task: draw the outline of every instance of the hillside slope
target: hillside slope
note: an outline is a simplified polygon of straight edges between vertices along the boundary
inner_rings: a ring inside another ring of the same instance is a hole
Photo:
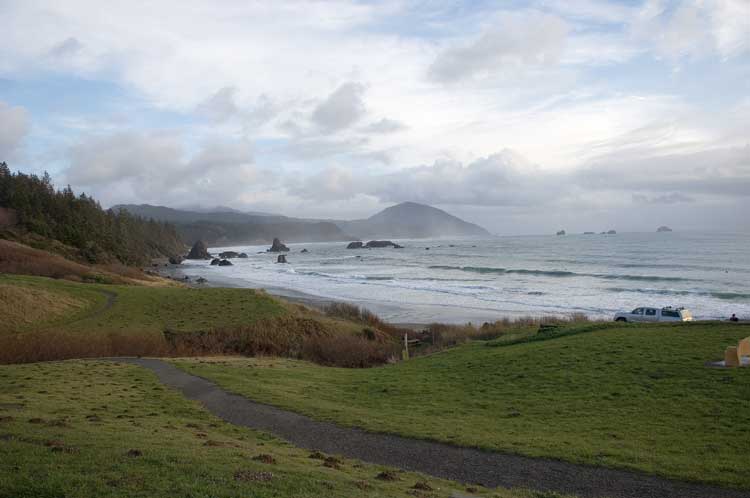
[[[181,238],[186,244],[191,245],[198,240],[202,240],[211,246],[246,244],[270,244],[276,236],[287,242],[312,242],[343,241],[351,239],[351,236],[345,233],[334,223],[326,221],[304,220],[277,215],[263,215],[230,211],[202,212],[174,209],[162,206],[140,205],[119,205],[112,208],[118,211],[126,211],[134,215],[174,224]]]
[[[473,237],[490,236],[489,232],[478,225],[467,222],[444,211],[430,206],[411,202],[406,202],[387,208],[365,220],[336,222],[344,231],[360,238],[418,238],[441,237]]]
[[[750,369],[719,369],[706,367],[705,362],[721,358],[725,347],[750,334],[750,326],[716,322],[668,325],[595,324],[562,331],[563,337],[542,333],[521,343],[507,344],[504,338],[487,343],[479,341],[447,351],[380,368],[361,370],[328,369],[290,360],[238,359],[230,363],[178,361],[180,367],[249,398],[306,414],[315,418],[360,427],[373,432],[387,432],[463,445],[610,467],[633,469],[685,480],[694,480],[749,489],[747,447],[750,406]],[[258,374],[249,381],[246,373],[250,367]]]

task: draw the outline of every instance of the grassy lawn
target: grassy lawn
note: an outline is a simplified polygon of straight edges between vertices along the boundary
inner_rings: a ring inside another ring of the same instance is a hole
[[[255,400],[298,411],[320,419],[363,428],[535,456],[547,456],[582,463],[641,470],[679,479],[750,488],[748,446],[750,439],[750,369],[725,370],[705,367],[705,361],[720,359],[726,346],[750,334],[750,327],[718,323],[678,325],[622,325],[585,327],[582,333],[541,340],[474,342],[445,352],[386,367],[360,370],[325,368],[299,361],[272,359],[175,360],[178,366]]]
[[[279,301],[265,294],[249,289],[164,287],[132,286],[77,283],[40,277],[1,276],[0,285],[19,287],[87,301],[88,305],[86,310],[55,319],[53,323],[58,328],[89,332],[100,330],[110,331],[129,330],[162,332],[166,328],[182,331],[202,330],[208,328],[247,324],[259,319],[270,318],[286,314],[287,310]],[[86,317],[106,303],[105,293],[116,293],[114,305],[91,318]],[[43,321],[36,324],[25,324],[20,331],[34,329],[34,325],[48,325]],[[4,305],[0,304],[0,312],[14,313],[13,309],[2,309]]]
[[[0,367],[0,498],[150,497],[155,496],[192,497],[403,497],[410,493],[420,496],[448,497],[452,490],[464,490],[459,484],[393,470],[398,480],[385,482],[376,477],[387,468],[344,459],[328,462],[310,457],[310,452],[298,449],[268,435],[224,423],[177,393],[160,385],[153,374],[136,366],[92,361],[68,361]],[[486,490],[479,488],[477,495],[510,498],[556,497],[525,491]],[[427,492],[411,489],[418,481],[427,483],[434,491]]]
[[[0,279],[0,291],[13,289],[26,291],[26,300],[29,305],[40,304],[48,311],[55,300],[72,300],[80,304],[79,308],[72,306],[60,313],[43,313],[35,320],[22,320],[21,316],[27,316],[23,309],[6,300],[0,301],[0,315],[16,318],[0,324],[0,332],[25,332],[53,326],[57,329],[89,333],[100,331],[116,331],[161,332],[166,328],[181,331],[190,331],[251,323],[256,320],[285,315],[290,311],[279,301],[269,296],[251,289],[161,287],[87,284],[37,277],[2,275]],[[107,299],[105,293],[113,293],[117,295],[112,307],[99,313],[94,313],[104,306]],[[40,295],[47,297],[45,301],[40,302]]]

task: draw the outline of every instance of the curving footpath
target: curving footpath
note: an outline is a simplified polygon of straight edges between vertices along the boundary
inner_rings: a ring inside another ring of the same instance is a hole
[[[230,423],[271,433],[301,447],[426,474],[455,481],[492,487],[518,487],[576,495],[582,498],[595,497],[624,498],[750,498],[750,492],[671,480],[642,473],[575,464],[544,458],[534,458],[462,447],[423,440],[419,440],[343,427],[252,401],[246,398],[226,391],[210,381],[187,373],[166,362],[155,359],[118,358],[114,361],[139,365],[153,371],[162,383],[180,391],[188,398],[200,402],[212,413]]]

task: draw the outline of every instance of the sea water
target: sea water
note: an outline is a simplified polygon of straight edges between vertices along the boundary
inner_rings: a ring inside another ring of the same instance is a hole
[[[238,286],[267,288],[278,294],[303,294],[355,303],[368,308],[390,321],[405,323],[487,321],[499,318],[529,315],[566,315],[578,312],[597,318],[611,318],[615,311],[641,307],[683,306],[691,310],[696,319],[727,319],[732,313],[750,319],[750,234],[688,233],[622,233],[611,235],[526,236],[452,240],[397,240],[405,248],[347,249],[347,242],[289,244],[288,264],[276,264],[276,254],[266,253],[267,246],[212,247],[213,255],[228,249],[248,253],[248,259],[232,259],[234,266],[210,266],[209,261],[187,261],[183,264],[186,275],[203,277],[214,283],[230,283]]]

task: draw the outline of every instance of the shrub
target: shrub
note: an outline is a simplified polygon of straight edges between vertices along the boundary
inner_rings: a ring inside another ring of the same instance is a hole
[[[20,334],[0,336],[0,364],[25,363],[44,361],[54,361],[78,358],[88,358],[122,356],[167,356],[169,349],[163,337],[152,334],[139,334],[114,332],[94,335],[62,333],[55,331]]]
[[[370,341],[363,337],[347,335],[346,336],[322,337],[309,338],[303,342],[301,358],[310,361],[327,366],[334,366],[350,368],[365,368],[383,364],[387,362],[398,353],[399,347],[396,343],[382,343]]]

